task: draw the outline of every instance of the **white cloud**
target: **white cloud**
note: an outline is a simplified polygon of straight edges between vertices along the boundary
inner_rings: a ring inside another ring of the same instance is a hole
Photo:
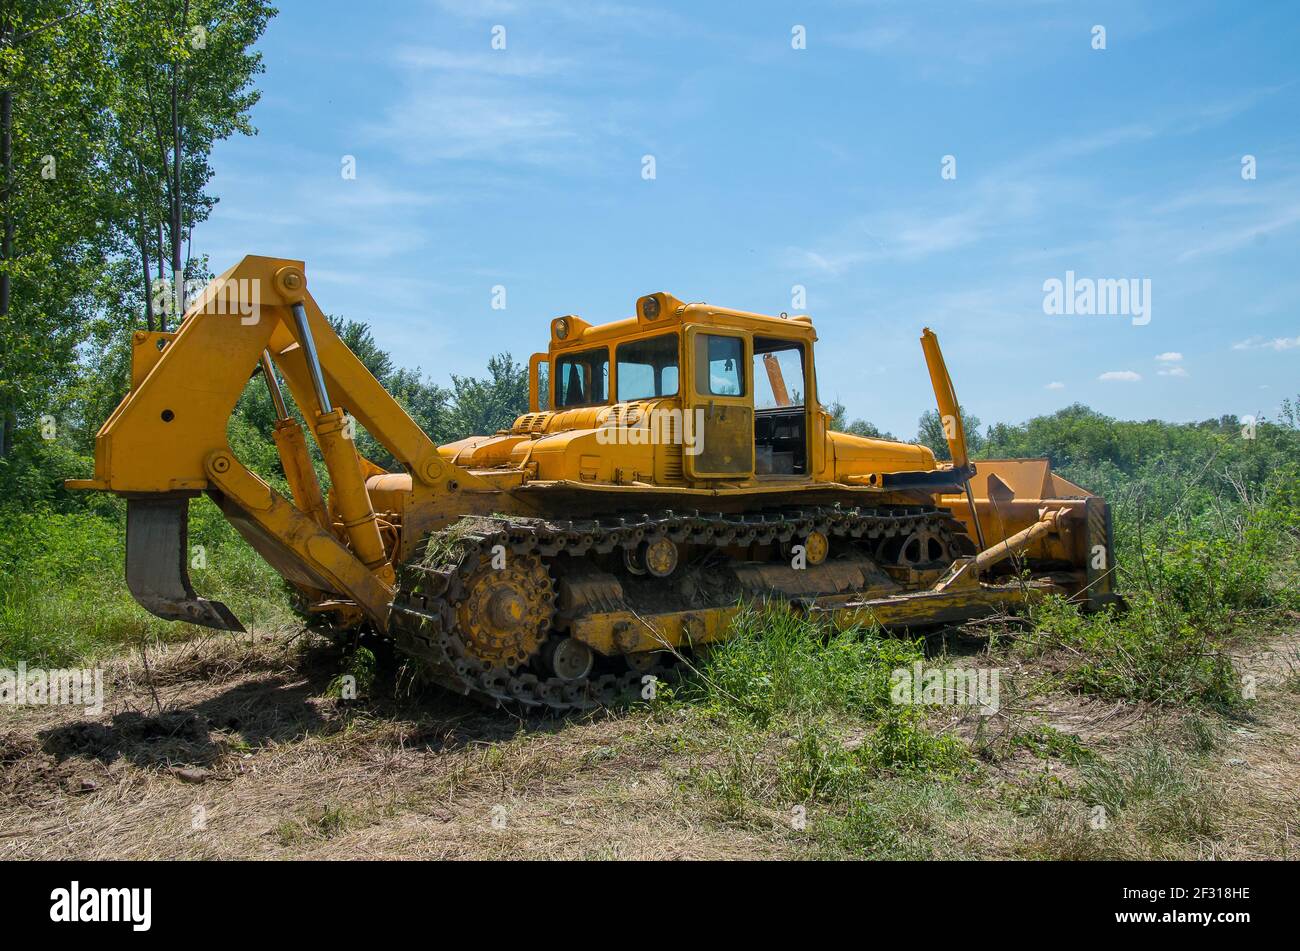
[[[887,210],[856,219],[819,243],[822,247],[788,247],[783,262],[790,267],[811,267],[832,276],[838,276],[864,263],[882,260],[918,260],[978,243],[1036,215],[1041,205],[1040,190],[1037,186],[1012,179],[992,179],[972,190],[954,212],[950,203],[919,210],[914,208]]]
[[[1158,375],[1172,377],[1188,377],[1189,375],[1186,369],[1180,366],[1174,366],[1166,369],[1161,369],[1157,371]]]
[[[1159,354],[1154,358],[1158,361],[1168,363],[1177,363],[1182,361],[1183,357],[1182,353],[1171,351]]]
[[[1256,336],[1233,344],[1232,350],[1271,349],[1277,352],[1300,348],[1300,336],[1294,337],[1278,337],[1270,340]]]
[[[1100,381],[1107,382],[1119,381],[1124,382],[1136,382],[1142,379],[1141,375],[1133,371],[1126,370],[1122,371],[1108,371],[1101,374],[1098,378]]]
[[[1052,390],[1062,390],[1065,388],[1065,384],[1063,382],[1055,381],[1046,385],[1045,389]]]
[[[1266,220],[1258,220],[1245,223],[1238,227],[1221,227],[1216,230],[1216,237],[1202,245],[1186,250],[1178,256],[1177,261],[1184,262],[1202,254],[1229,252],[1262,240],[1272,233],[1288,229],[1300,222],[1300,203],[1294,203],[1286,206]]]
[[[692,24],[688,19],[674,12],[646,6],[615,2],[593,2],[589,0],[435,0],[436,6],[446,13],[466,19],[482,20],[509,16],[533,20],[548,19],[564,23],[577,23],[588,28],[603,26],[622,32],[654,33],[660,36],[668,29],[684,30]]]
[[[464,159],[536,162],[562,162],[562,158],[552,150],[559,143],[573,144],[579,138],[567,114],[556,102],[532,95],[525,90],[499,87],[495,78],[481,84],[468,75],[445,82],[415,82],[408,95],[385,111],[382,119],[367,129],[376,140],[397,147],[409,160]]]
[[[435,48],[410,46],[399,49],[395,55],[396,62],[405,67],[417,70],[456,72],[460,74],[477,73],[500,76],[531,77],[562,72],[572,66],[570,60],[502,50],[472,53],[464,53]]]

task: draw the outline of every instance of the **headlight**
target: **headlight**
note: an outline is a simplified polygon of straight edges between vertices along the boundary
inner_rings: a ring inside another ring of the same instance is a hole
[[[567,319],[561,318],[555,321],[554,329],[556,338],[560,340],[566,339],[569,333],[569,325]]]

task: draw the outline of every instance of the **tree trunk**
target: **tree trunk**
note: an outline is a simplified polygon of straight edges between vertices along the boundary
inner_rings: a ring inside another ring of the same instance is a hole
[[[173,64],[171,82],[171,108],[173,157],[172,166],[173,183],[171,191],[171,257],[173,288],[177,321],[181,319],[184,309],[184,302],[182,247],[182,206],[181,183],[182,144],[179,108],[179,65]]]
[[[138,244],[140,255],[142,286],[144,297],[144,311],[147,331],[154,331],[154,320],[150,282],[150,264],[148,248],[149,236],[144,214],[141,211],[139,223],[139,237]]]
[[[12,155],[11,140],[12,118],[12,92],[8,88],[0,92],[0,163],[3,167],[3,236],[0,240],[0,257],[7,265],[12,259],[14,232],[14,220],[12,206]],[[7,316],[10,304],[10,276],[7,269],[0,273],[0,316]]]

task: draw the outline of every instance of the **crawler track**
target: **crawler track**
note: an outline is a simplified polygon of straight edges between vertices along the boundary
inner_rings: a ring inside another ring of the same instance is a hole
[[[729,549],[797,543],[815,530],[844,547],[875,556],[922,529],[944,538],[956,554],[973,551],[962,527],[947,511],[931,506],[852,508],[828,506],[769,510],[742,514],[690,513],[628,514],[579,520],[471,516],[427,537],[421,555],[403,569],[393,605],[392,628],[398,647],[417,660],[428,678],[460,693],[499,703],[564,710],[611,706],[640,695],[645,676],[671,677],[672,662],[634,669],[617,658],[602,659],[588,676],[572,681],[546,675],[537,654],[510,665],[486,661],[475,653],[460,627],[476,579],[495,551],[532,565],[534,559],[546,567],[545,578],[534,570],[521,584],[522,596],[549,624],[555,612],[554,568],[559,557],[586,559],[628,550],[663,536],[699,556]],[[728,606],[733,600],[703,607]]]

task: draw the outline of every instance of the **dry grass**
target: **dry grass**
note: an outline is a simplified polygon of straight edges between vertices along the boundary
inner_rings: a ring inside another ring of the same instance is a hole
[[[1258,701],[1236,719],[1031,690],[1040,670],[1020,669],[1002,715],[980,725],[974,716],[934,717],[933,726],[961,737],[982,753],[973,772],[959,782],[883,774],[848,812],[809,805],[807,829],[797,829],[771,781],[770,763],[782,753],[780,736],[745,743],[717,734],[687,707],[554,719],[522,719],[437,692],[395,695],[393,677],[382,678],[375,699],[349,706],[326,696],[341,656],[324,642],[264,635],[211,637],[152,649],[147,674],[139,653],[116,658],[105,672],[107,705],[99,717],[63,708],[0,708],[0,858],[150,859],[155,858],[784,858],[808,856],[1295,858],[1299,831],[1295,791],[1300,785],[1300,636],[1265,639],[1236,658],[1240,671],[1254,675]],[[1090,795],[1124,802],[1101,830],[1092,828]],[[750,771],[729,791],[728,770]]]

